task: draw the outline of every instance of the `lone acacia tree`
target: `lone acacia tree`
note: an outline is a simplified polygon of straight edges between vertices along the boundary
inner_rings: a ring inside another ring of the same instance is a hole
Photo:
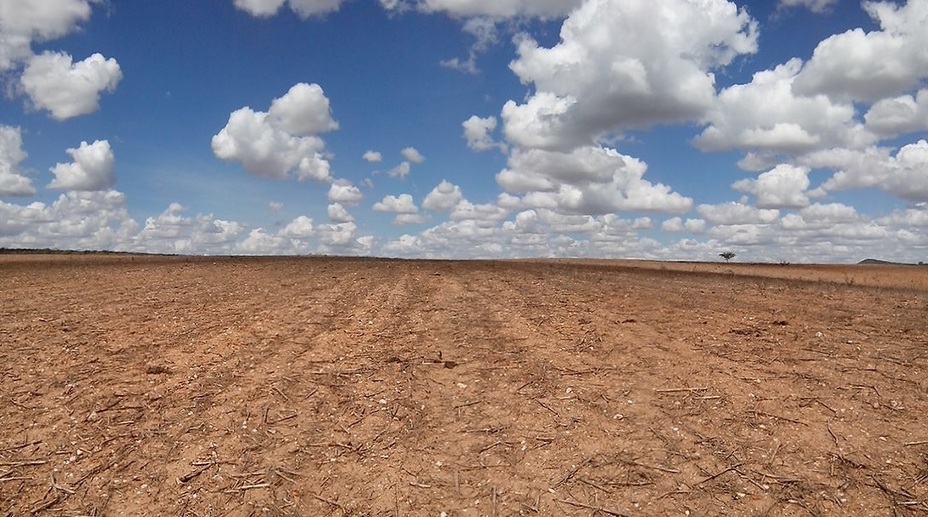
[[[723,258],[728,262],[729,261],[737,255],[735,253],[730,251],[725,251],[727,252],[720,253],[719,256]]]

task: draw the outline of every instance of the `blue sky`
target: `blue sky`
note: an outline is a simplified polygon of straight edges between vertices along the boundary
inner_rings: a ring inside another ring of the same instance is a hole
[[[711,0],[217,0],[191,2],[62,0],[0,0],[0,74],[5,94],[0,104],[0,246],[212,254],[331,254],[424,257],[598,257],[715,260],[720,251],[733,250],[742,261],[851,262],[870,257],[908,261],[928,259],[928,5],[928,0],[859,3],[837,0],[782,0],[778,3]]]

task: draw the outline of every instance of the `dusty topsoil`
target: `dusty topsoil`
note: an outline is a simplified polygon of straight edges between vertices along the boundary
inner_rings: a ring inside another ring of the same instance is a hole
[[[804,267],[585,261],[459,262],[305,258],[296,259],[182,258],[11,255],[0,258],[0,515],[807,515],[925,515],[928,506],[928,268],[869,266]]]

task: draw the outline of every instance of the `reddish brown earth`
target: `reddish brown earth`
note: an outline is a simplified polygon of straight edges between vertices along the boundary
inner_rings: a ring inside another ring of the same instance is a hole
[[[304,258],[298,259],[0,256],[0,516],[66,515],[925,515],[928,505],[928,268],[867,266],[808,267],[622,262],[455,262]]]

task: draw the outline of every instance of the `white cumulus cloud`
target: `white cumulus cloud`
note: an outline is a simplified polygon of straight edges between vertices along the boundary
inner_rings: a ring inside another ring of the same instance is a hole
[[[682,232],[684,229],[683,220],[679,217],[673,217],[662,222],[661,227],[662,231],[667,232]]]
[[[76,30],[80,22],[88,21],[91,14],[91,4],[96,0],[3,0],[0,4],[0,72],[9,69],[32,55],[31,45],[33,41],[43,42],[62,37]]]
[[[382,155],[380,152],[369,150],[364,153],[362,157],[366,162],[371,163],[378,163],[382,161]]]
[[[287,4],[291,10],[304,19],[314,16],[318,16],[339,10],[340,5],[346,0],[234,0],[234,4],[237,8],[249,13],[253,16],[264,18],[274,16],[284,4]]]
[[[423,215],[419,213],[419,210],[410,194],[400,194],[399,196],[389,195],[385,196],[380,202],[376,203],[372,207],[374,211],[390,213],[394,214],[393,224],[397,225],[416,224],[423,223],[426,219]]]
[[[443,13],[453,17],[469,18],[474,17],[511,18],[516,17],[529,17],[552,18],[563,16],[581,4],[583,0],[380,0],[380,4],[386,9],[399,11],[414,8],[424,12]]]
[[[452,221],[468,221],[479,227],[487,228],[491,227],[507,218],[509,214],[509,210],[492,203],[476,204],[464,199],[454,207],[449,217]]]
[[[417,150],[413,147],[405,147],[400,153],[404,159],[402,162],[387,171],[388,177],[401,180],[405,179],[410,173],[412,168],[412,164],[420,164],[425,161],[425,157]]]
[[[622,154],[613,149],[593,146],[584,146],[567,153],[537,149],[515,150],[509,158],[508,167],[497,175],[497,183],[509,194],[522,194],[519,204],[522,208],[555,208],[567,213],[604,214],[619,211],[648,211],[670,213],[683,213],[692,209],[693,201],[662,184],[653,184],[644,178],[648,166],[643,161]]]
[[[340,179],[334,181],[330,186],[327,197],[330,203],[339,203],[343,205],[354,206],[358,204],[364,197],[362,192],[348,180]]]
[[[402,194],[398,196],[390,195],[385,196],[381,201],[373,205],[373,210],[376,211],[394,213],[417,213],[418,210],[411,195],[407,194]]]
[[[283,96],[272,101],[268,114],[268,122],[274,126],[292,135],[299,136],[307,136],[339,129],[339,125],[332,117],[330,102],[318,84],[297,83]]]
[[[330,203],[327,208],[327,213],[330,220],[335,223],[340,223],[353,222],[354,218],[341,203]]]
[[[756,73],[749,84],[734,85],[721,91],[715,104],[706,117],[710,125],[693,141],[701,150],[716,151],[736,149],[774,153],[799,154],[830,146],[860,147],[871,143],[876,139],[855,120],[855,109],[851,103],[837,103],[824,96],[796,96],[792,85],[802,66],[801,60],[793,59],[772,69]]]
[[[237,222],[218,219],[211,215],[198,214],[194,216],[184,215],[185,207],[178,203],[171,203],[165,211],[156,216],[147,218],[141,231],[131,239],[132,244],[125,249],[129,251],[137,251],[167,253],[199,254],[220,254],[233,252],[236,240],[244,231],[243,226]]]
[[[401,155],[403,156],[406,161],[417,164],[421,164],[425,161],[425,157],[417,150],[413,147],[406,147],[401,151]]]
[[[473,115],[462,123],[463,133],[469,148],[479,152],[495,149],[505,152],[506,148],[505,144],[495,141],[491,135],[496,129],[498,124],[497,118],[492,116],[483,118]]]
[[[343,223],[318,225],[317,231],[320,240],[327,248],[325,249],[340,248],[353,244],[357,226],[354,222],[347,222]]]
[[[843,151],[823,153],[817,157],[821,162],[839,170],[820,187],[826,191],[835,191],[874,187],[911,202],[928,202],[928,140],[920,141],[901,147],[894,156],[886,148],[872,148],[861,152]]]
[[[459,187],[443,179],[434,189],[427,194],[423,201],[422,206],[424,209],[437,212],[449,212],[455,208],[464,198],[462,193]]]
[[[256,228],[251,230],[246,238],[240,242],[236,243],[235,248],[236,252],[248,255],[270,255],[286,253],[291,251],[291,244],[290,240],[282,236],[270,234],[264,228]]]
[[[71,163],[59,163],[50,169],[56,178],[49,184],[50,188],[78,191],[96,191],[107,190],[115,184],[114,168],[115,164],[115,157],[108,140],[96,140],[92,144],[82,141],[79,147],[67,149],[73,160]]]
[[[684,221],[681,217],[673,217],[662,222],[661,227],[661,231],[673,233],[686,231],[691,233],[698,234],[705,232],[707,225],[704,219],[689,218]]]
[[[863,8],[881,27],[880,31],[865,32],[859,28],[829,37],[818,44],[811,59],[797,79],[795,85],[797,93],[809,95],[821,93],[833,98],[860,100],[876,100],[905,93],[915,87],[928,76],[928,29],[928,3],[923,0],[910,0],[902,5],[892,2],[863,2]]]
[[[306,216],[299,216],[287,224],[284,228],[280,230],[279,235],[285,237],[293,239],[305,239],[311,237],[315,234],[312,219]]]
[[[389,170],[387,173],[389,177],[399,179],[405,179],[411,171],[411,164],[407,161],[403,161],[398,165]]]
[[[128,214],[124,194],[113,190],[91,192],[70,191],[62,194],[50,205],[38,202],[23,206],[0,202],[0,247],[29,248],[45,248],[86,250],[129,249],[139,226]]]
[[[804,7],[815,13],[823,13],[827,11],[836,4],[838,0],[778,0],[778,7],[781,8]]]
[[[773,223],[777,221],[781,212],[776,209],[762,209],[739,203],[729,202],[715,205],[703,204],[698,206],[697,211],[702,218],[713,225],[734,225],[759,224],[764,225]]]
[[[231,114],[225,127],[212,138],[212,150],[219,159],[240,162],[246,170],[256,175],[283,179],[292,173],[300,180],[331,181],[331,165],[324,151],[325,143],[317,134],[339,128],[337,122],[332,119],[330,105],[321,87],[315,84],[297,83],[281,98],[274,99],[268,112],[255,111],[249,107],[240,108]]]
[[[32,185],[31,179],[24,175],[20,169],[21,162],[26,159],[27,154],[22,147],[22,137],[20,128],[0,124],[0,196],[29,196],[35,194],[36,190]]]
[[[808,177],[809,169],[805,167],[782,164],[769,171],[761,174],[755,179],[746,179],[735,182],[731,187],[736,191],[750,193],[756,196],[756,206],[760,208],[801,208],[809,205],[808,189],[810,185],[810,181]]]
[[[65,53],[47,51],[29,59],[20,79],[20,85],[34,108],[48,111],[54,119],[63,120],[92,113],[99,109],[100,96],[102,92],[113,92],[122,78],[122,72],[116,60],[96,53],[82,61],[73,63],[71,56]]]
[[[928,89],[920,89],[915,96],[905,95],[893,98],[882,99],[872,105],[864,116],[867,128],[884,137],[892,137],[902,134],[920,131],[928,131]]]
[[[588,0],[568,17],[561,28],[560,42],[550,48],[541,47],[533,38],[522,36],[518,42],[518,57],[509,65],[523,83],[533,84],[536,91],[525,104],[507,103],[502,112],[505,133],[510,142],[523,146],[565,149],[588,143],[599,134],[649,126],[659,123],[671,123],[699,119],[711,105],[715,96],[713,69],[729,64],[737,55],[756,52],[757,46],[756,23],[733,3],[722,0],[702,0],[695,2],[680,0],[632,0],[628,1]]]

